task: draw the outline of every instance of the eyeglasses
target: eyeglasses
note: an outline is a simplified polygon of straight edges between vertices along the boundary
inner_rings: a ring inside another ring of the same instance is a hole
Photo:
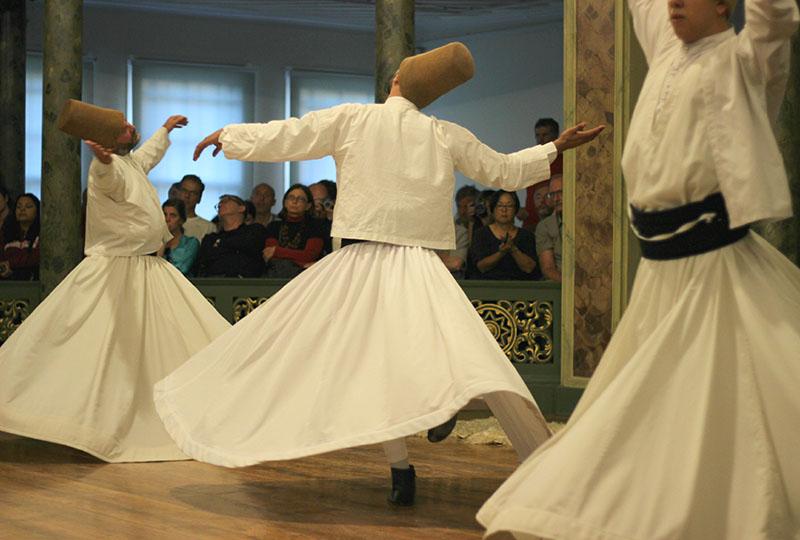
[[[202,194],[202,190],[193,190],[182,188],[178,188],[181,192],[193,195],[198,196]]]
[[[516,205],[512,203],[510,204],[496,204],[495,208],[498,209],[516,209]]]
[[[556,196],[561,197],[562,197],[563,193],[562,189],[557,191],[555,191],[547,193],[546,196],[548,199],[552,199],[556,197]]]
[[[290,202],[294,202],[307,203],[308,201],[307,197],[301,196],[288,195],[285,197],[285,201]]]

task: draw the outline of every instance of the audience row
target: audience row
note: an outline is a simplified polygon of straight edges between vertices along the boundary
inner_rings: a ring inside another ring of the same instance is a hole
[[[274,190],[267,184],[259,184],[252,190],[250,200],[231,194],[221,196],[217,205],[217,214],[211,221],[198,216],[195,211],[206,187],[197,175],[188,175],[170,188],[170,197],[163,205],[165,221],[173,237],[160,253],[185,275],[201,277],[259,277],[292,278],[332,251],[331,223],[336,196],[336,184],[328,179],[309,186],[295,184],[283,196],[281,211],[277,215],[271,212],[276,202]],[[457,246],[454,250],[438,252],[442,260],[456,278],[506,280],[561,279],[561,177],[558,173],[536,193],[536,220],[528,219],[516,193],[487,190],[480,192],[472,186],[464,186],[456,194],[457,215],[453,219]],[[0,279],[34,280],[39,278],[39,199],[33,194],[20,195],[12,205],[7,191],[0,186],[0,245],[4,246],[0,260]],[[524,221],[522,228],[515,225],[515,218]]]

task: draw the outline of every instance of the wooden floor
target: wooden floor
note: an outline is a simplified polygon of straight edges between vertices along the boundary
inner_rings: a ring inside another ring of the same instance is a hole
[[[344,538],[379,538],[420,539],[481,538],[481,529],[473,518],[478,508],[516,467],[516,454],[510,448],[467,445],[450,440],[434,445],[421,438],[408,438],[410,459],[417,469],[417,505],[412,508],[392,508],[384,501],[391,481],[380,446],[362,447],[295,461],[269,463],[242,469],[226,469],[191,461],[135,464],[106,464],[86,454],[70,448],[0,433],[0,539],[57,538],[105,539],[112,538]]]

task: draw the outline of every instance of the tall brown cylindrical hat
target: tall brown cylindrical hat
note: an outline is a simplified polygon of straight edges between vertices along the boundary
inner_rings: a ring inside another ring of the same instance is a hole
[[[453,42],[427,52],[406,58],[401,62],[398,74],[402,95],[421,109],[425,107],[441,96],[472,78],[474,74],[474,60],[469,50],[463,43]]]
[[[123,133],[127,124],[124,114],[120,111],[96,106],[76,100],[70,99],[64,103],[58,119],[58,128],[68,134],[86,140],[90,140],[112,149],[116,146],[116,140]]]

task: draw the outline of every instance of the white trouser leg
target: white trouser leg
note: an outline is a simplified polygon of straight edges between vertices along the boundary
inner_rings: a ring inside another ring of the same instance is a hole
[[[398,439],[387,441],[382,444],[387,460],[392,467],[397,468],[408,468],[408,452],[404,437]]]
[[[534,434],[542,429],[534,419],[530,417],[529,411],[515,407],[514,398],[498,393],[493,393],[482,396],[487,405],[507,435],[519,457],[520,461],[524,461],[538,445]]]

